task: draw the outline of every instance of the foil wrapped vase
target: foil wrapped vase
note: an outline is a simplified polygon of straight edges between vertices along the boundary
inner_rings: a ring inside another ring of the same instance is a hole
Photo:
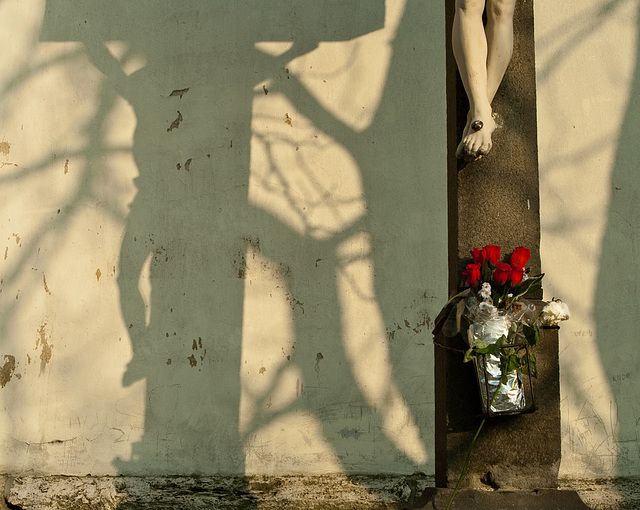
[[[501,414],[517,414],[529,410],[521,372],[514,370],[506,373],[506,383],[501,383],[501,369],[500,350],[495,354],[480,355],[474,358],[474,363],[479,385],[483,412],[491,416]],[[472,322],[468,331],[468,341],[471,346],[482,344],[495,344],[503,336],[508,336],[511,320],[506,316],[501,315],[479,322]]]

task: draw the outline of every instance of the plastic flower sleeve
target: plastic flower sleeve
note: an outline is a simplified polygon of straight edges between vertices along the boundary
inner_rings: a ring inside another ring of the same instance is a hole
[[[505,375],[506,382],[502,377],[500,350],[496,352],[484,354],[477,356],[473,359],[478,379],[483,410],[487,414],[517,413],[526,410],[527,406],[520,370],[508,370]],[[501,315],[481,322],[471,322],[468,331],[468,340],[471,347],[490,350],[490,347],[502,341],[508,336],[512,321],[507,315]]]

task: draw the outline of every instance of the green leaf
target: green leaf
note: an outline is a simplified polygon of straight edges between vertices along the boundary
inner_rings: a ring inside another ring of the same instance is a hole
[[[489,265],[488,261],[485,261],[481,267],[481,271],[482,279],[483,282],[487,282],[491,281],[492,273],[492,271]]]
[[[541,289],[541,281],[544,276],[544,273],[539,275],[528,278],[513,288],[512,292],[513,296],[512,301],[514,302],[520,297],[526,294],[531,291]]]
[[[478,352],[483,349],[485,349],[493,344],[490,343],[480,338],[475,338],[474,336],[473,344],[474,342],[473,348],[477,350]]]
[[[506,346],[503,346],[503,354],[507,356],[511,355],[516,354],[516,352],[515,348]]]
[[[508,372],[514,371],[520,369],[521,365],[520,358],[515,355],[511,355],[507,357],[506,370]]]
[[[540,340],[540,333],[539,329],[537,325],[532,326],[528,324],[523,322],[523,332],[526,340],[529,345],[533,347],[533,346],[537,345]]]
[[[474,351],[478,354],[494,354],[498,349],[495,344],[489,344],[489,345],[483,348],[474,348]]]
[[[494,354],[499,351],[506,340],[506,336],[502,335],[495,344],[489,344],[482,341],[483,347],[476,346],[473,348],[477,354]]]
[[[523,373],[532,377],[537,377],[537,371],[536,360],[535,355],[530,353],[528,356],[528,362],[523,358],[524,362],[522,368],[522,373]]]
[[[466,363],[473,360],[476,356],[477,354],[473,348],[469,348],[465,353],[463,360],[464,363]]]

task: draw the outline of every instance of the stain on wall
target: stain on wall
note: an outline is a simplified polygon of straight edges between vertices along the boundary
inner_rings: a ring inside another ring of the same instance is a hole
[[[46,329],[47,323],[43,323],[37,332],[38,336],[36,343],[35,350],[41,349],[40,360],[40,375],[43,375],[45,371],[47,365],[50,361],[52,356],[52,351],[53,345],[50,344],[47,338],[47,334]]]
[[[8,142],[4,141],[2,142],[0,142],[0,153],[5,154],[3,155],[8,156],[10,152],[10,145]]]
[[[15,371],[16,364],[15,357],[11,355],[5,355],[4,358],[5,362],[0,368],[0,385],[3,389],[11,379]]]

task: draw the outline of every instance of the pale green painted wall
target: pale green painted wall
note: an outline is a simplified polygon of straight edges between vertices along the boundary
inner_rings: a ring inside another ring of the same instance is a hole
[[[217,15],[197,13],[211,2],[182,2],[178,13],[114,2],[110,11],[82,13],[84,2],[0,1],[3,55],[0,61],[0,241],[0,403],[0,472],[41,474],[192,473],[433,472],[432,357],[430,326],[446,295],[444,40],[443,6],[429,0],[387,0],[384,18],[372,2],[351,17],[335,12],[324,20],[289,1],[232,2]],[[638,356],[636,352],[638,184],[637,0],[535,2],[536,24],[543,261],[547,297],[558,296],[570,303],[574,317],[561,330],[563,445],[562,476],[597,477],[640,473]]]
[[[0,472],[41,474],[208,473],[433,472],[432,321],[446,298],[446,243],[444,33],[444,6],[430,0],[345,1],[259,0],[155,2],[65,0],[1,0],[0,11],[3,57],[0,61],[0,405]]]
[[[560,345],[563,441],[561,475],[572,477],[635,476],[640,472],[640,362],[637,324],[640,317],[638,248],[640,221],[640,130],[638,46],[638,0],[582,1],[535,0],[542,227],[542,257],[547,297],[557,296],[568,302],[573,312],[573,318],[560,329]]]

